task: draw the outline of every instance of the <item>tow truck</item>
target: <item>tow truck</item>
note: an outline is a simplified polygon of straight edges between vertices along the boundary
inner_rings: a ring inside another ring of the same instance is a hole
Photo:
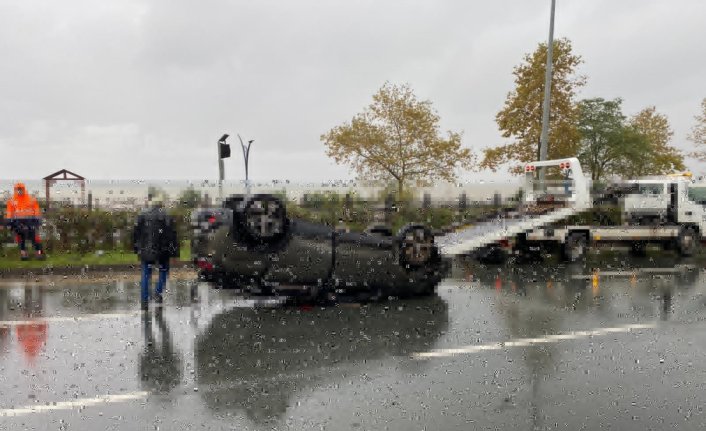
[[[706,184],[698,184],[691,179],[691,174],[683,174],[639,179],[622,183],[628,186],[619,200],[619,205],[622,212],[623,225],[619,226],[574,225],[558,224],[537,228],[527,232],[522,239],[524,250],[551,249],[552,243],[560,246],[564,258],[569,261],[575,261],[583,258],[588,248],[601,244],[628,245],[635,254],[643,255],[648,244],[658,244],[666,249],[675,248],[681,256],[693,256],[703,241],[706,227]]]
[[[589,247],[607,243],[629,245],[635,254],[643,254],[647,245],[656,243],[668,248],[674,246],[682,256],[691,256],[697,251],[706,229],[706,184],[697,184],[686,174],[647,178],[620,183],[621,195],[617,203],[623,214],[623,226],[573,225],[568,223],[570,216],[591,210],[593,203],[590,180],[584,175],[578,159],[570,158],[528,163],[525,168],[522,204],[515,210],[497,217],[494,221],[480,224],[436,239],[443,255],[471,255],[487,259],[490,255],[497,262],[510,253],[534,260],[549,251],[559,250],[566,261],[576,261],[584,258]],[[539,176],[540,170],[544,170],[545,176]]]

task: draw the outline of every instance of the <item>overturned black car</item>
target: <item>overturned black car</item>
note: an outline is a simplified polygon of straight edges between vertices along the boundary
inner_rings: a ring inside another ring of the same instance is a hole
[[[431,294],[451,265],[439,255],[432,232],[423,225],[414,224],[404,227],[395,235],[383,230],[365,233],[341,233],[328,226],[288,217],[284,203],[273,195],[258,194],[250,196],[234,195],[225,200],[221,208],[201,209],[192,214],[193,237],[192,254],[201,279],[225,288],[236,288],[253,295],[278,295],[326,300],[349,298],[355,300],[375,300],[391,296],[406,297]]]

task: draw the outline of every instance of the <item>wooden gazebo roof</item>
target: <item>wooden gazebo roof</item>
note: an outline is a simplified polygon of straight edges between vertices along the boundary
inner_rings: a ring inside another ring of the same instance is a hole
[[[84,201],[85,185],[85,178],[77,174],[72,172],[65,169],[62,169],[48,176],[43,178],[45,184],[45,188],[46,208],[48,211],[51,202],[50,195],[50,189],[53,184],[57,181],[76,181],[80,183],[81,189],[81,200]]]
[[[65,169],[62,169],[48,176],[43,178],[43,180],[85,180],[85,178],[79,175]]]

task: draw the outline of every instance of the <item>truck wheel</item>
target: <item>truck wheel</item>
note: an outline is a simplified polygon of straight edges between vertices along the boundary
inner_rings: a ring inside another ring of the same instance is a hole
[[[693,228],[689,227],[683,227],[680,231],[677,240],[677,247],[679,252],[681,256],[692,256],[695,252],[697,248],[699,239],[697,231]]]
[[[642,241],[633,241],[631,244],[631,252],[633,256],[642,257],[646,256],[646,242]]]
[[[578,232],[573,232],[575,233],[570,233],[564,245],[563,253],[565,260],[572,262],[578,261],[584,258],[586,253],[587,245],[586,235]]]
[[[513,251],[518,254],[518,260],[520,263],[537,262],[542,261],[542,253],[541,246],[537,243],[530,243],[527,239],[525,234],[518,235],[515,247]]]
[[[663,250],[667,251],[675,249],[676,243],[675,245],[675,241],[671,240],[666,240],[668,241],[664,241],[662,245],[663,246]]]
[[[370,297],[369,295],[368,302],[370,302],[375,303],[384,301],[385,297],[383,290],[379,287],[375,287],[370,293]]]

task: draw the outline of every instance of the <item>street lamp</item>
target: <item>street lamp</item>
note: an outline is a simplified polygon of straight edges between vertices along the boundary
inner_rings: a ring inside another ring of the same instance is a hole
[[[250,194],[249,173],[248,167],[249,165],[249,155],[250,147],[254,140],[249,140],[246,146],[239,134],[238,133],[238,137],[240,141],[244,157],[245,169],[245,178],[246,190],[248,195]]]
[[[551,8],[549,34],[547,49],[547,57],[545,75],[545,85],[542,120],[542,128],[540,138],[540,142],[539,161],[547,160],[548,154],[548,137],[549,129],[550,107],[551,86],[552,78],[553,56],[553,39],[554,27],[555,5],[555,0],[551,0]],[[544,167],[539,171],[540,184],[544,183]]]
[[[225,142],[229,136],[228,134],[224,134],[218,141],[218,151],[219,173],[219,198],[222,202],[223,197],[222,194],[222,183],[224,179],[224,164],[223,159],[230,157],[230,146]]]

